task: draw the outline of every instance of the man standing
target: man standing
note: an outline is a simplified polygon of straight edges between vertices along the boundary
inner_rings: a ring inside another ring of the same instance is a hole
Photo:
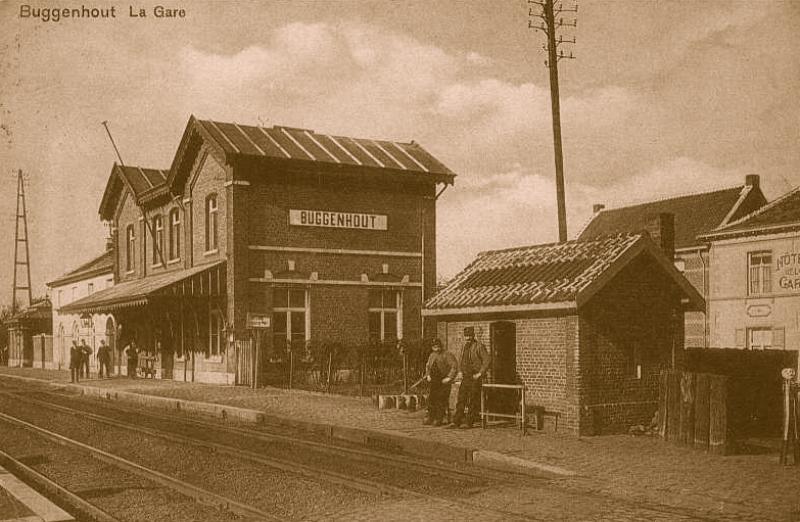
[[[453,423],[448,427],[455,428],[460,427],[464,418],[465,406],[467,409],[466,421],[462,427],[470,429],[478,416],[478,411],[480,407],[480,396],[483,379],[490,363],[490,357],[485,347],[475,339],[474,327],[465,327],[464,332],[465,344],[462,350],[459,365],[459,374],[462,380],[460,385]]]
[[[85,376],[88,380],[89,376],[90,366],[90,357],[94,351],[86,344],[85,338],[81,342],[80,348],[83,354],[82,361],[82,365],[81,372],[85,372]]]
[[[71,376],[71,382],[75,383],[79,382],[79,378],[80,370],[82,363],[82,358],[83,354],[80,348],[77,343],[74,339],[70,348],[70,354],[69,365]]]
[[[98,373],[98,377],[101,378],[105,376],[110,377],[111,376],[110,367],[110,361],[111,357],[110,348],[106,343],[105,340],[101,340],[100,345],[98,349],[97,356],[99,369]]]
[[[136,378],[136,374],[138,363],[138,349],[134,340],[133,339],[125,350],[125,353],[127,357],[127,371],[128,377],[132,378]]]
[[[451,388],[451,383],[456,374],[457,364],[454,356],[449,352],[443,350],[441,341],[435,338],[432,344],[432,352],[427,360],[425,378],[430,384],[430,391],[427,415],[422,424],[440,426],[443,420],[447,403],[449,399]]]

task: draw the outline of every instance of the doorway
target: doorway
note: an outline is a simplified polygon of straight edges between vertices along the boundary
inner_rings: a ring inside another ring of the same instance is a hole
[[[514,322],[503,321],[490,324],[490,337],[491,377],[490,382],[494,384],[518,384],[516,369],[516,326]],[[497,413],[510,414],[516,411],[518,399],[516,390],[500,389],[494,389],[488,399],[489,410]]]
[[[498,384],[517,384],[516,365],[516,325],[512,322],[502,321],[504,322],[495,322],[490,325],[491,344],[492,376],[492,382]]]

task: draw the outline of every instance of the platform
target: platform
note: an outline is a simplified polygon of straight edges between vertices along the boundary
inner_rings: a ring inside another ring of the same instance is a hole
[[[72,521],[74,518],[49,500],[25,484],[5,469],[0,466],[0,522],[16,521],[21,522],[53,522]]]

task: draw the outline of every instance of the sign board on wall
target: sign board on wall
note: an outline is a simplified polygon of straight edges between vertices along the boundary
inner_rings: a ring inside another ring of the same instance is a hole
[[[387,216],[383,215],[362,213],[326,211],[322,210],[312,210],[289,209],[289,225],[302,226],[354,229],[371,230],[387,230]]]
[[[269,328],[271,325],[271,317],[267,314],[263,314],[247,313],[247,323],[248,327],[253,328]]]
[[[784,290],[800,292],[800,253],[794,252],[786,252],[777,255],[775,259],[776,275],[779,287]]]

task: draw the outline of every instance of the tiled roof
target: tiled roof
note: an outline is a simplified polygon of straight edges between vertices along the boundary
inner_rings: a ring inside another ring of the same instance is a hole
[[[15,323],[32,320],[40,319],[49,320],[52,316],[52,306],[49,298],[44,299],[33,303],[31,305],[19,311],[11,318],[10,322]]]
[[[408,174],[428,179],[432,182],[454,183],[455,174],[416,142],[401,142],[320,134],[310,130],[282,126],[264,127],[197,119],[191,115],[170,168],[166,170],[114,165],[106,186],[99,210],[102,219],[111,220],[123,186],[128,186],[139,204],[160,198],[181,194],[203,145],[208,143],[210,151],[221,161],[231,156],[242,156],[292,162],[296,165],[313,164],[357,170],[363,169],[388,172],[394,175]]]
[[[164,186],[169,172],[157,169],[145,168],[134,166],[118,166],[120,172],[126,180],[137,198],[146,192]]]
[[[581,291],[585,289],[619,259],[621,255],[638,243],[645,240],[642,234],[622,234],[586,241],[574,241],[483,252],[474,261],[440,292],[426,303],[426,309],[442,309],[574,302]]]
[[[126,307],[146,305],[150,297],[176,283],[224,264],[225,260],[219,262],[197,266],[187,269],[170,272],[124,282],[92,294],[62,307],[59,311],[67,313],[87,313],[104,312]]]
[[[113,250],[106,250],[104,253],[88,262],[81,265],[77,268],[48,283],[46,286],[53,287],[88,278],[105,273],[109,273],[113,272],[114,254]]]
[[[391,169],[424,174],[454,176],[453,172],[441,163],[414,141],[408,143],[320,134],[310,130],[279,126],[274,126],[270,128],[204,120],[196,120],[227,154],[235,154],[289,160],[297,160],[385,169]]]
[[[675,248],[678,249],[698,245],[697,236],[714,229],[735,213],[735,209],[754,188],[746,185],[710,192],[683,196],[659,200],[620,208],[603,210],[596,214],[577,238],[583,240],[601,236],[627,232],[633,233],[641,231],[648,216],[663,213],[670,213],[674,215],[675,237]],[[757,188],[758,194],[755,196],[764,199]]]
[[[708,233],[707,237],[759,231],[767,228],[771,229],[778,228],[784,225],[800,227],[800,186],[781,196],[781,197],[753,212],[737,220],[716,229]]]

